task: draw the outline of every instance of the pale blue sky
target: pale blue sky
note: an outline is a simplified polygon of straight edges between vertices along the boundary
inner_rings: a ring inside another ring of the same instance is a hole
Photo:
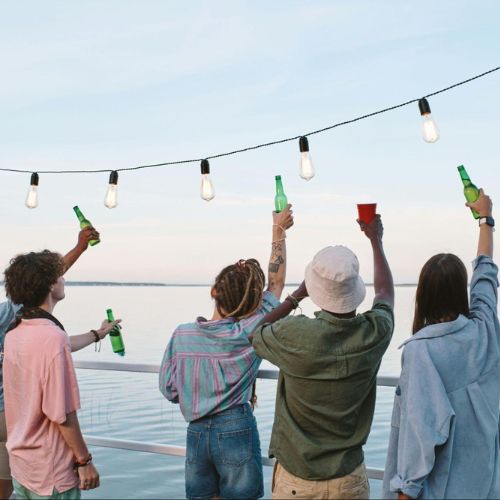
[[[498,26],[500,3],[496,1],[293,1],[195,1],[191,2],[106,0],[73,2],[48,0],[5,2],[0,17],[1,76],[0,83],[0,167],[36,170],[98,168],[119,168],[196,157],[299,134],[417,97],[500,65]],[[475,256],[477,225],[465,208],[456,166],[464,163],[475,181],[496,199],[499,188],[500,72],[429,100],[442,139],[433,145],[421,140],[419,111],[415,105],[309,138],[317,176],[308,183],[298,177],[299,145],[290,143],[210,162],[217,196],[210,204],[199,198],[200,173],[198,164],[122,173],[119,184],[120,205],[111,211],[102,204],[109,174],[40,176],[40,206],[33,211],[23,207],[30,175],[0,172],[1,268],[16,253],[46,247],[64,252],[73,245],[78,227],[71,208],[76,203],[102,232],[103,243],[91,249],[68,275],[68,279],[182,282],[210,282],[221,267],[241,257],[255,256],[267,267],[275,174],[281,173],[289,199],[294,204],[296,223],[288,237],[289,281],[298,281],[313,254],[327,244],[346,243],[360,256],[363,277],[371,282],[371,257],[368,244],[355,226],[355,202],[376,200],[385,222],[386,248],[397,282],[415,281],[423,262],[436,251],[452,251],[468,262]]]

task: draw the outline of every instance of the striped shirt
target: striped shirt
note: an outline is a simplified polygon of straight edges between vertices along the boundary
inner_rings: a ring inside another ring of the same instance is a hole
[[[252,315],[237,322],[233,317],[214,321],[208,321],[200,317],[193,323],[182,324],[177,327],[168,344],[160,367],[159,382],[160,391],[169,400],[180,405],[181,411],[186,421],[190,422],[210,414],[215,414],[232,407],[250,401],[252,389],[261,361],[256,355],[248,337],[266,314],[278,306],[279,302],[271,292],[265,291],[259,309]]]

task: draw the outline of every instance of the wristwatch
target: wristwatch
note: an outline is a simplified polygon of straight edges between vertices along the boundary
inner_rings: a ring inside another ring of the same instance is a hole
[[[479,218],[479,224],[480,226],[484,224],[485,224],[493,228],[494,228],[495,224],[493,217],[489,216],[484,216]]]

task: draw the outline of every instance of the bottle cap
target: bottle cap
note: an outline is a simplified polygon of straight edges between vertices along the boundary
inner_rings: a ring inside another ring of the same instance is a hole
[[[275,180],[281,180],[281,175],[276,175],[275,178]]]

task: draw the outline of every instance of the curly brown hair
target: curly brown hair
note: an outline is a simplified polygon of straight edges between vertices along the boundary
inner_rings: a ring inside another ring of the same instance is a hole
[[[214,297],[217,309],[221,316],[232,317],[237,319],[241,319],[251,314],[257,309],[261,302],[265,283],[265,276],[257,260],[255,259],[239,260],[236,264],[228,266],[221,271],[215,280],[214,289]]]
[[[5,288],[7,295],[14,303],[23,305],[26,307],[37,307],[43,304],[49,293],[51,286],[55,284],[60,276],[64,274],[65,267],[63,258],[60,254],[46,250],[39,252],[33,252],[19,255],[11,259],[9,267],[4,271],[5,281]]]

